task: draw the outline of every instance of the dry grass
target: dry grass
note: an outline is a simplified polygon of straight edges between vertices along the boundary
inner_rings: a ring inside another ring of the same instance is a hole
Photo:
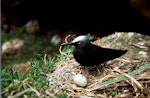
[[[49,77],[50,85],[48,92],[49,91],[53,91],[57,94],[61,94],[64,92],[71,97],[90,98],[96,97],[99,98],[110,98],[114,96],[117,98],[123,97],[128,98],[149,98],[150,96],[150,70],[149,68],[133,76],[128,75],[127,73],[139,68],[140,67],[150,62],[150,58],[149,53],[150,55],[150,48],[149,50],[150,44],[150,37],[148,36],[135,33],[126,33],[116,32],[116,33],[98,40],[92,43],[99,45],[103,47],[117,49],[127,49],[128,51],[126,54],[119,58],[112,60],[106,62],[105,66],[103,66],[103,70],[99,70],[102,72],[100,72],[95,76],[89,75],[86,71],[84,67],[80,66],[79,65],[74,59],[72,55],[70,55],[65,59],[55,64],[53,68],[53,72],[49,73],[47,76]],[[81,73],[88,78],[88,85],[84,88],[76,86],[73,81],[73,76],[77,74]],[[94,87],[98,84],[109,80],[117,77],[124,74],[127,78],[123,80],[106,86],[101,88],[95,89],[91,89]],[[61,55],[64,56],[64,53]],[[142,53],[139,51],[143,51]]]

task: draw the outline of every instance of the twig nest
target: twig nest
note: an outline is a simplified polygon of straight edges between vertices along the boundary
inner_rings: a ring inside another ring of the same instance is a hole
[[[87,82],[88,84],[87,79],[84,75],[80,74],[78,74],[74,76],[74,83],[79,86],[83,87],[87,86]]]

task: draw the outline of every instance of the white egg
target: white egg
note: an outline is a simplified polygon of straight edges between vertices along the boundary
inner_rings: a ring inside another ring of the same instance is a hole
[[[87,78],[81,74],[78,74],[74,76],[74,83],[79,86],[84,87],[87,85]]]

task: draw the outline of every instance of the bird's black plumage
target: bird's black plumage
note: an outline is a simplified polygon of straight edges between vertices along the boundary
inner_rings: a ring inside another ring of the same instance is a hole
[[[103,62],[114,59],[121,56],[122,55],[128,51],[126,50],[117,50],[105,48],[103,48],[99,46],[92,44],[89,39],[86,36],[82,35],[84,36],[80,36],[75,39],[71,42],[66,44],[62,44],[64,45],[73,44],[75,47],[73,51],[73,55],[76,61],[82,65],[83,66],[90,66],[97,65],[101,63],[105,63]]]

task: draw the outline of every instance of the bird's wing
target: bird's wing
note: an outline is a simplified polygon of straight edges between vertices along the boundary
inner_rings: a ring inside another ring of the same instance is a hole
[[[103,48],[99,46],[93,45],[93,49],[92,47],[91,51],[89,51],[89,56],[90,54],[92,58],[93,57],[94,59],[94,57],[100,59],[101,61],[102,62],[103,62],[114,59],[121,56],[122,55],[128,51],[124,50],[117,50],[105,48]]]

